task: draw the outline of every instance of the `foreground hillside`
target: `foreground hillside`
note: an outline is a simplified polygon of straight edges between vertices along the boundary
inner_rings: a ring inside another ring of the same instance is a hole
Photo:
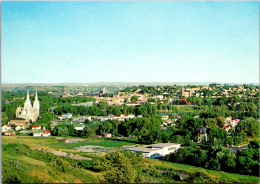
[[[210,170],[192,166],[167,162],[151,159],[143,159],[142,157],[136,156],[130,153],[119,151],[120,145],[116,144],[107,152],[105,157],[101,154],[83,153],[73,148],[77,143],[70,143],[72,147],[57,147],[56,150],[86,156],[93,160],[77,160],[72,158],[59,156],[43,151],[39,151],[39,149],[49,149],[51,145],[62,144],[56,139],[45,138],[21,137],[18,139],[14,137],[3,137],[2,153],[3,157],[2,167],[3,177],[3,183],[10,183],[16,182],[29,183],[91,183],[127,181],[138,182],[149,182],[168,183],[177,182],[186,183],[217,183],[221,182],[242,183],[258,183],[260,178],[253,176],[249,176]],[[104,144],[106,140],[98,141]],[[94,144],[92,140],[88,143]],[[121,177],[118,181],[117,177]],[[86,139],[85,144],[88,144]]]

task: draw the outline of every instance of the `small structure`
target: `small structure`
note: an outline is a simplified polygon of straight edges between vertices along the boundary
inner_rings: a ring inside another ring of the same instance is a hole
[[[25,126],[24,126],[18,125],[20,126],[17,126],[16,125],[15,130],[18,131],[26,129]]]
[[[110,133],[105,133],[104,137],[109,138],[113,137],[112,136],[112,134]]]
[[[143,153],[143,157],[153,158],[153,156],[159,157],[157,156],[160,156],[161,157],[177,151],[180,147],[181,144],[169,143],[157,143],[159,144],[154,144],[141,146],[133,148],[126,149],[133,152],[141,152]]]
[[[11,129],[7,131],[3,134],[7,136],[15,135],[16,134],[14,130]]]
[[[42,135],[42,131],[41,130],[37,130],[33,132],[33,136],[36,137],[41,137]]]
[[[6,124],[2,126],[2,133],[6,132],[10,130],[11,130],[11,126],[7,124]]]
[[[39,125],[33,125],[32,127],[32,131],[41,130],[41,126]]]
[[[228,132],[230,130],[230,126],[228,125],[224,125],[224,129]]]
[[[42,136],[45,137],[49,137],[51,134],[50,130],[46,129],[48,130],[43,131]]]
[[[167,115],[162,115],[162,120],[168,120],[169,116]]]
[[[64,114],[60,116],[57,117],[61,120],[68,118],[67,119],[73,118],[71,117],[74,115],[71,114]]]
[[[7,123],[10,125],[21,126],[28,126],[29,124],[25,119],[21,118],[13,118],[15,119],[9,120],[11,121]]]
[[[79,125],[74,125],[74,129],[78,131],[83,131],[85,126],[84,124],[77,124]]]
[[[196,130],[198,133],[198,143],[204,142],[207,141],[207,128],[203,127],[205,128],[197,128],[197,130]]]

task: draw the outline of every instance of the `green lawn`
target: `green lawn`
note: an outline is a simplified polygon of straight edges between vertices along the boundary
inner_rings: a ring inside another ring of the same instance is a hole
[[[82,146],[98,146],[116,148],[122,147],[124,145],[135,145],[135,143],[132,143],[124,141],[108,140],[107,140],[101,139],[103,140],[91,141],[85,141],[74,143],[69,143],[59,142],[47,144],[49,145],[47,146],[54,147],[67,149],[71,149],[76,148]]]

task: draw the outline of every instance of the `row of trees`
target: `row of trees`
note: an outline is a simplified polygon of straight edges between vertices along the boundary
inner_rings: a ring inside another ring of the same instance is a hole
[[[260,167],[259,160],[259,142],[255,140],[249,143],[249,148],[242,151],[238,151],[236,155],[231,149],[223,147],[221,142],[215,139],[214,145],[210,146],[209,150],[200,150],[196,148],[192,147],[181,149],[177,152],[169,155],[166,158],[167,161],[182,163],[196,166],[203,167],[216,170],[221,170],[230,172],[231,171],[240,173],[245,174],[250,174],[258,176],[259,174],[259,165]]]

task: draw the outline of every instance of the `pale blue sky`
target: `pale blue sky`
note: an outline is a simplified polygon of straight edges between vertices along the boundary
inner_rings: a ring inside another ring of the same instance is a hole
[[[70,83],[77,82],[81,83],[96,82],[216,82],[259,83],[259,2],[210,2],[148,1],[138,2],[134,1],[120,2],[116,1],[84,2],[52,2],[2,2],[1,8],[2,64],[2,83]]]

